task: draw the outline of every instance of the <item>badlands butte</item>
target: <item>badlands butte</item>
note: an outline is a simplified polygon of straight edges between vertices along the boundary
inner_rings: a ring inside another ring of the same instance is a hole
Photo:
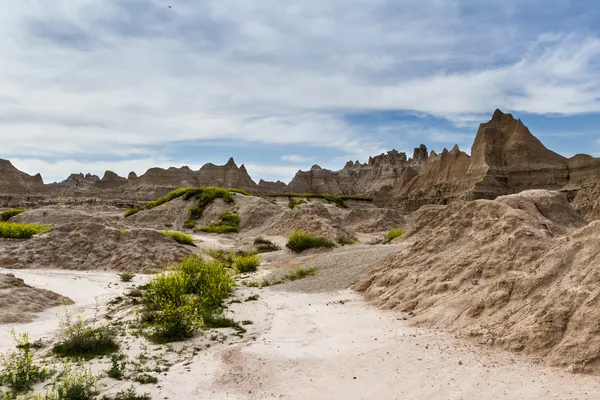
[[[437,153],[420,144],[411,157],[395,150],[369,158],[368,162],[350,161],[338,172],[316,166],[297,173],[290,183],[255,181],[232,158],[223,166],[207,164],[197,171],[187,168],[152,168],[140,176],[73,174],[61,183],[44,184],[41,174],[32,176],[18,170],[7,160],[0,160],[0,211],[5,227],[42,226],[35,234],[0,239],[0,351],[13,352],[10,331],[27,332],[42,344],[33,361],[54,357],[64,334],[56,314],[64,308],[93,319],[89,324],[119,331],[116,350],[85,362],[95,377],[96,395],[116,396],[131,387],[149,398],[205,398],[242,399],[291,398],[409,399],[486,398],[596,398],[600,361],[600,160],[582,153],[568,159],[546,148],[519,119],[496,109],[490,121],[481,124],[468,154],[456,147]],[[234,284],[211,310],[226,322],[205,313],[191,333],[176,340],[153,341],[154,323],[166,320],[167,308],[147,310],[158,281],[197,257],[224,269]],[[122,377],[108,374],[115,362],[109,354],[123,356]],[[140,373],[157,379],[141,385]],[[28,389],[43,391],[44,378]],[[0,377],[0,391],[12,388]],[[300,248],[294,240],[304,234]]]

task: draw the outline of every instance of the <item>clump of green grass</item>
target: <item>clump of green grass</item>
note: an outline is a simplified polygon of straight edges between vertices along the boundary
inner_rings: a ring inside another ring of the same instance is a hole
[[[393,229],[388,232],[386,236],[385,241],[389,243],[390,242],[395,239],[405,234],[407,232],[404,230],[399,228],[397,229]]]
[[[43,233],[53,229],[52,227],[43,225],[23,223],[5,222],[0,222],[0,238],[23,239],[28,239],[32,237],[37,234]]]
[[[141,375],[137,375],[134,379],[134,381],[139,383],[143,385],[146,384],[157,384],[158,382],[158,378],[154,376],[147,374],[139,374]]]
[[[318,272],[317,271],[316,267],[304,268],[297,267],[293,272],[284,275],[284,279],[286,279],[292,281],[298,280],[310,276],[314,275]]]
[[[123,214],[123,215],[125,218],[132,215],[137,213],[137,212],[141,211],[141,209],[137,207],[132,207],[134,208],[127,209]]]
[[[56,400],[95,400],[98,393],[97,388],[98,377],[93,374],[90,369],[80,366],[76,367],[69,363],[64,363],[62,370],[54,378],[48,391],[44,397],[40,396],[37,399]]]
[[[306,201],[302,199],[297,199],[299,200],[292,200],[288,203],[288,207],[291,209],[292,209],[297,206],[301,204],[305,204],[307,203]]]
[[[294,252],[299,253],[312,248],[330,248],[335,247],[335,243],[334,243],[326,238],[312,235],[312,234],[299,230],[295,230],[288,238],[287,247]]]
[[[236,213],[225,212],[220,215],[219,223],[201,227],[195,228],[195,230],[210,233],[219,233],[217,234],[228,233],[239,232],[240,228],[239,229],[240,218]]]
[[[337,238],[337,242],[341,245],[343,246],[346,245],[352,245],[356,243],[357,241],[357,240],[351,237],[345,236],[341,236]]]
[[[233,267],[233,261],[235,257],[235,253],[231,250],[219,249],[210,249],[205,251],[212,257],[217,261],[221,262],[227,269]]]
[[[134,273],[128,272],[127,271],[119,274],[118,275],[119,277],[121,282],[131,282],[136,275]]]
[[[233,265],[239,273],[247,273],[256,272],[260,264],[260,256],[251,254],[245,254],[247,255],[236,256],[233,260]]]
[[[107,372],[107,376],[114,379],[118,380],[122,380],[124,377],[124,372],[126,368],[127,362],[127,358],[125,354],[113,354],[111,357],[111,365]]]
[[[166,203],[172,200],[185,195],[189,190],[193,190],[194,188],[187,187],[185,188],[181,188],[174,190],[170,192],[166,195],[153,201],[146,204],[143,208],[148,210],[157,207]]]
[[[65,357],[91,359],[100,356],[108,355],[114,353],[119,350],[119,345],[115,338],[117,336],[114,329],[106,325],[101,325],[96,322],[96,315],[90,323],[84,319],[83,314],[79,314],[74,322],[71,315],[66,308],[64,314],[60,319],[60,339],[54,346],[52,350],[56,355]]]
[[[177,242],[178,243],[184,245],[196,246],[196,245],[191,235],[180,232],[174,231],[161,231],[161,233],[171,238]]]
[[[11,209],[0,212],[0,221],[7,221],[14,216],[15,216],[26,211],[25,209],[17,208],[13,209]]]
[[[149,393],[139,394],[136,391],[133,387],[127,389],[123,389],[117,393],[113,396],[108,396],[106,395],[102,397],[102,400],[153,400]]]
[[[31,349],[35,346],[29,340],[28,334],[24,333],[17,336],[13,329],[12,336],[16,345],[17,351],[0,356],[0,386],[6,386],[15,392],[23,392],[31,390],[34,384],[44,381],[48,377],[49,372],[45,367],[34,364]]]
[[[206,207],[218,198],[220,198],[227,203],[232,203],[234,200],[232,193],[228,190],[220,188],[210,187],[205,188],[201,188],[201,190],[195,189],[198,192],[194,195],[198,198],[196,205],[189,208],[189,215],[184,225],[187,228],[194,228],[196,220],[200,219]]]
[[[144,296],[144,310],[142,317],[152,328],[151,338],[157,341],[167,342],[181,340],[191,337],[203,323],[203,316],[212,312],[220,307],[225,299],[230,296],[235,286],[235,279],[220,261],[206,261],[196,254],[193,254],[174,267],[174,271],[160,274],[154,277],[146,289]]]
[[[245,190],[244,189],[234,188],[231,188],[227,189],[229,192],[242,194],[246,196],[251,196],[251,194]]]
[[[273,241],[266,239],[261,236],[259,236],[254,239],[254,243],[253,244],[256,249],[259,253],[263,253],[276,251],[280,250],[280,247],[273,242]]]

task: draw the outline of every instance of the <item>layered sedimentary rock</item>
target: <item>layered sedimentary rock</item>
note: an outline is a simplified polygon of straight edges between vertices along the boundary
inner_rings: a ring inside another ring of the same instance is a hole
[[[256,191],[257,187],[256,183],[252,180],[243,164],[238,168],[233,158],[230,158],[228,162],[223,166],[218,166],[210,163],[203,166],[197,173],[199,186],[217,186],[224,187],[239,188],[251,191]]]
[[[127,179],[118,175],[112,171],[107,170],[104,175],[102,179],[94,183],[94,187],[101,189],[109,189],[118,187],[124,185],[128,183]]]
[[[2,159],[0,159],[0,192],[4,193],[17,194],[43,188],[44,184],[41,176],[39,173],[33,176],[27,174],[14,167],[10,161]]]
[[[75,187],[82,188],[88,188],[93,185],[100,180],[99,176],[88,173],[84,175],[83,173],[78,173],[76,174],[72,174],[65,180],[55,185],[62,188],[71,188]]]

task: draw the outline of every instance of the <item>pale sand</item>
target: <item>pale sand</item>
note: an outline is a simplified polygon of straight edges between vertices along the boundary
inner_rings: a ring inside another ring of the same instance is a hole
[[[326,293],[298,293],[241,287],[237,296],[242,300],[251,294],[260,294],[260,300],[230,305],[236,320],[248,319],[254,321],[244,338],[232,343],[216,344],[189,361],[177,364],[165,375],[160,375],[158,386],[141,386],[139,392],[149,391],[155,399],[349,399],[399,399],[403,400],[422,399],[596,399],[600,381],[597,377],[573,374],[536,365],[512,354],[474,346],[467,342],[456,340],[445,332],[412,328],[395,313],[378,310],[364,304],[358,295],[349,291]],[[91,310],[96,296],[103,301],[121,294],[129,284],[120,284],[115,274],[65,271],[11,271],[31,285],[46,288],[67,296],[75,301],[74,310]],[[56,308],[40,314],[35,323],[16,325],[17,331],[29,331],[34,338],[53,334],[57,327]],[[14,325],[2,325],[0,329],[0,351],[11,349],[10,330]],[[128,381],[112,387],[111,392],[130,385]],[[137,277],[140,282],[146,277]]]

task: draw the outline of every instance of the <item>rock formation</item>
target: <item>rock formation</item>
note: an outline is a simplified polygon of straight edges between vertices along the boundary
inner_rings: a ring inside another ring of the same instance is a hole
[[[9,160],[0,159],[0,192],[10,194],[18,194],[42,188],[44,184],[41,176],[39,173],[33,176],[31,176],[15,168]]]
[[[65,180],[56,185],[62,188],[71,188],[75,187],[82,188],[88,188],[93,185],[100,180],[99,176],[88,173],[84,175],[82,172],[77,174],[72,174]]]
[[[94,186],[100,189],[109,189],[124,185],[128,183],[127,179],[122,177],[111,171],[107,170],[104,175],[102,179],[96,182],[95,182]]]

